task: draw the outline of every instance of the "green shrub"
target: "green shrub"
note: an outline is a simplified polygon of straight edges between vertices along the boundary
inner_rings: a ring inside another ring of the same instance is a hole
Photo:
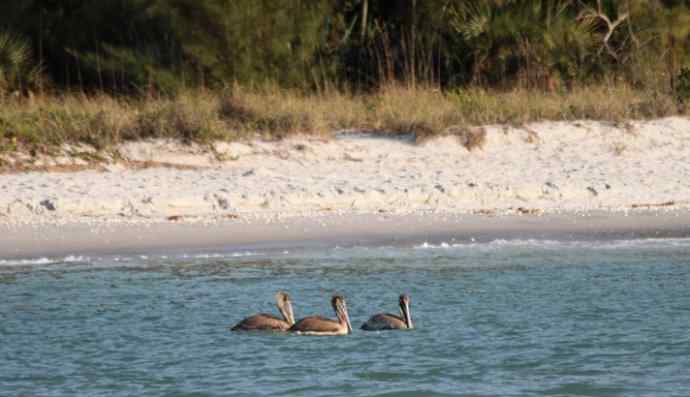
[[[40,67],[32,63],[31,58],[31,48],[26,41],[12,34],[0,31],[0,94],[7,93],[28,88],[38,82],[40,78]]]

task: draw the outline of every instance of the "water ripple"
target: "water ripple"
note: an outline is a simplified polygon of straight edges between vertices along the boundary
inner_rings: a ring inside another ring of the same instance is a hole
[[[0,264],[0,395],[103,396],[151,395],[156,396],[310,396],[331,395],[354,396],[539,396],[686,395],[690,385],[690,245],[683,239],[636,242],[574,242],[505,241],[417,247],[343,248],[285,254],[227,253],[91,258],[73,257]],[[240,334],[228,332],[228,327],[253,312],[275,313],[273,294],[279,289],[291,292],[297,318],[313,314],[333,316],[328,297],[335,292],[345,294],[355,329],[373,313],[396,311],[397,294],[409,292],[416,329],[408,332],[364,332],[357,329],[351,337],[320,338],[278,334]]]

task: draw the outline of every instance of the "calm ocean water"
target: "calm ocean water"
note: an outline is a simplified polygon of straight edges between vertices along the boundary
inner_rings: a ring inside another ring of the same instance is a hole
[[[326,248],[279,252],[226,252],[207,254],[68,258],[0,262],[0,396],[545,396],[690,396],[690,239],[654,240],[558,241],[535,240],[386,247]],[[279,288],[292,294],[296,318],[317,313],[333,317],[328,301],[333,292],[345,295],[355,331],[348,337],[309,337],[289,335],[232,333],[227,328],[247,315],[259,312],[277,313],[272,297]],[[412,295],[412,316],[417,329],[411,331],[366,333],[357,328],[372,313],[397,310],[397,297],[402,291]]]

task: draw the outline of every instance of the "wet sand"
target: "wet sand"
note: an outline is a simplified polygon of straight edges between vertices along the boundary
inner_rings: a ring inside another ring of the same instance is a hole
[[[109,254],[219,252],[250,250],[263,251],[303,248],[362,245],[366,246],[397,245],[412,243],[456,243],[502,239],[531,239],[570,240],[690,237],[690,211],[636,211],[631,213],[592,212],[585,214],[553,214],[540,216],[518,215],[492,216],[479,215],[427,214],[399,215],[364,214],[341,216],[296,217],[284,219],[252,221],[226,221],[206,224],[169,222],[134,224],[123,223],[95,225],[83,224],[0,226],[0,259],[55,257],[74,255],[105,255]]]

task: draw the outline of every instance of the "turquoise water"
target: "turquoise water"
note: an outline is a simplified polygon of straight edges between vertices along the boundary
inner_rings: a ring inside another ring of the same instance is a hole
[[[539,240],[359,248],[332,248],[271,252],[228,252],[166,256],[75,257],[29,261],[0,261],[0,396],[419,396],[688,396],[690,388],[690,239],[658,240],[552,241]],[[272,295],[281,288],[292,294],[296,318],[317,313],[333,317],[328,301],[333,292],[345,295],[355,332],[348,337],[309,337],[292,335],[231,333],[227,328],[247,315],[261,311],[276,313]],[[397,310],[397,294],[410,293],[415,331],[366,333],[357,329],[372,313]]]

